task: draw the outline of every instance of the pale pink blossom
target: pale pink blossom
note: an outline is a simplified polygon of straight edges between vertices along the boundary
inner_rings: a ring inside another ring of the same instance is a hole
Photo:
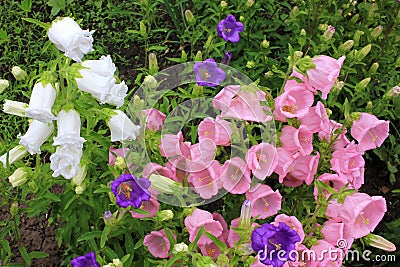
[[[320,156],[318,151],[315,156],[309,155],[304,156],[299,153],[295,155],[294,159],[288,169],[286,176],[280,175],[279,178],[279,182],[287,186],[294,187],[300,186],[304,181],[308,186],[313,182],[315,174],[316,174],[319,160]]]
[[[143,121],[147,128],[150,130],[156,131],[157,130],[161,130],[163,126],[163,124],[166,118],[166,115],[160,111],[154,108],[149,109],[145,110],[142,111],[143,115]]]
[[[266,143],[260,143],[260,144],[252,146],[248,151],[246,155],[246,160],[248,168],[250,169],[255,177],[261,180],[263,180],[267,177],[271,175],[278,163],[278,158],[275,147],[273,145]]]
[[[309,110],[306,115],[300,118],[299,119],[302,125],[306,126],[312,133],[314,133],[322,131],[325,129],[329,129],[330,122],[329,117],[323,104],[319,100],[316,105],[317,106],[310,107]]]
[[[214,160],[210,166],[203,170],[196,172],[191,172],[188,177],[188,181],[193,187],[194,191],[200,195],[204,199],[209,199],[216,195],[222,186],[221,182],[219,179],[221,175],[222,168],[218,161]]]
[[[290,168],[294,159],[294,157],[293,153],[292,153],[286,149],[281,147],[280,147],[276,149],[277,159],[278,157],[278,163],[274,171],[276,173],[281,177],[285,177],[289,171]]]
[[[267,185],[263,184],[259,184],[254,187],[250,191],[246,192],[246,198],[252,202],[253,204],[251,216],[254,217],[259,216],[258,219],[264,219],[274,215],[281,209],[282,197],[278,190],[274,191]]]
[[[250,170],[244,160],[238,157],[234,157],[224,162],[222,169],[221,174],[221,179],[224,189],[233,194],[242,194],[246,192],[250,187],[250,181],[251,183],[250,174]]]
[[[149,252],[155,257],[162,258],[167,258],[169,253],[170,247],[170,242],[168,239],[164,229],[157,231],[152,231],[150,234],[146,235],[143,241],[143,244],[148,247]]]
[[[149,201],[143,201],[142,205],[140,208],[148,212],[150,214],[146,214],[138,213],[133,210],[130,211],[131,214],[133,218],[141,219],[143,218],[154,217],[159,209],[160,204],[159,203],[157,199],[153,196],[152,196]]]
[[[199,141],[204,140],[202,139],[208,138],[214,141],[216,145],[228,146],[230,143],[232,132],[231,124],[227,121],[223,119],[219,116],[215,120],[209,117],[205,118],[199,125],[198,129]]]
[[[313,150],[313,143],[312,145],[313,134],[306,126],[300,125],[300,127],[296,128],[292,126],[286,126],[282,129],[282,133],[280,139],[282,143],[282,147],[293,153],[300,152],[301,155],[310,155]]]
[[[310,267],[320,267],[324,266],[335,267],[341,267],[344,255],[343,251],[339,248],[337,248],[326,241],[324,240],[318,240],[318,243],[310,248],[310,252],[311,251],[315,252],[312,255],[310,253],[310,260],[306,259],[307,265],[305,266]],[[331,251],[331,255],[335,255],[336,260],[334,262],[329,256],[329,251]],[[307,258],[307,254],[305,254],[306,256]],[[313,256],[314,254],[315,253],[315,256]]]
[[[345,223],[341,222],[337,222],[332,220],[327,220],[324,224],[321,230],[321,232],[324,238],[324,240],[331,244],[332,246],[336,246],[339,245],[341,249],[345,250],[346,251],[351,248],[353,241],[354,243],[354,239],[351,235],[351,232],[345,227]],[[341,240],[345,240],[347,242],[340,242],[340,239]],[[338,244],[339,241],[340,243]]]
[[[159,146],[160,152],[161,150],[161,155],[168,158],[171,158],[179,156],[188,156],[190,152],[189,150],[190,144],[191,143],[185,142],[184,143],[182,131],[175,135],[173,134],[166,134],[161,138],[161,142]]]

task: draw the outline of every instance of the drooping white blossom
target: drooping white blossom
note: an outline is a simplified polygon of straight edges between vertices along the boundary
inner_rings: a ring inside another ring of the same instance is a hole
[[[108,122],[111,132],[111,141],[113,142],[120,141],[135,140],[140,133],[140,126],[134,124],[125,113],[119,110],[114,110],[117,114],[112,116]]]
[[[33,120],[29,127],[27,131],[23,136],[19,136],[20,140],[19,144],[23,145],[26,149],[31,155],[36,154],[40,154],[41,152],[40,148],[43,143],[49,138],[52,133],[54,129],[54,127],[52,123],[44,123],[37,120]]]
[[[26,116],[45,123],[48,123],[57,118],[52,114],[51,109],[54,103],[56,96],[56,91],[49,82],[45,87],[41,81],[33,87],[31,96],[29,106],[26,110]]]

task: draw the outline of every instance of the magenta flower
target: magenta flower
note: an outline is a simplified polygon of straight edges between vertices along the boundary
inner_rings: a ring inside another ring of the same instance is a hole
[[[150,181],[145,178],[138,179],[137,177],[132,174],[122,174],[116,179],[112,182],[111,189],[116,197],[116,203],[121,207],[125,208],[129,206],[134,206],[132,207],[138,208],[142,205],[143,201],[149,201],[151,195],[148,189],[150,185]]]
[[[195,209],[192,214],[187,217],[184,222],[187,229],[189,233],[189,242],[193,242],[202,226],[204,226],[204,230],[212,234],[218,238],[222,237],[224,228],[220,221],[216,220],[210,212],[199,209]],[[198,241],[198,246],[209,245],[214,242],[205,235],[202,235]]]
[[[194,64],[193,70],[196,76],[196,81],[199,86],[216,86],[220,84],[225,78],[226,77],[226,73],[220,68],[218,66],[214,59],[209,58],[202,62],[198,62]]]
[[[152,231],[150,234],[146,235],[143,241],[143,244],[148,247],[149,252],[155,257],[162,258],[167,258],[169,253],[170,247],[170,242],[168,239],[164,229],[163,229],[159,231]]]
[[[388,137],[389,133],[389,121],[379,120],[376,116],[366,113],[360,113],[360,119],[354,121],[351,130],[351,135],[357,140],[359,144],[358,148],[362,151],[373,149],[381,146],[384,140]]]
[[[239,22],[237,22],[235,17],[232,15],[228,15],[227,17],[219,22],[216,28],[218,33],[218,36],[223,38],[225,41],[229,41],[235,43],[239,42],[240,38],[239,33],[243,31],[244,27],[243,23]]]
[[[252,240],[251,244],[253,249],[260,257],[260,261],[266,265],[270,265],[274,267],[280,267],[287,261],[292,261],[296,260],[291,258],[293,254],[291,252],[296,250],[296,242],[300,242],[300,238],[296,231],[290,229],[290,227],[283,222],[280,222],[278,226],[271,224],[266,223],[262,225],[258,228],[253,231],[252,236]],[[273,249],[276,253],[270,253]]]
[[[92,250],[91,252],[83,256],[80,256],[76,258],[72,259],[71,263],[72,267],[100,267],[100,264],[96,261],[96,257],[94,252]]]
[[[144,116],[143,117],[145,118],[144,122],[148,129],[151,130],[155,131],[157,130],[161,130],[164,122],[166,118],[166,115],[160,111],[154,108],[150,108],[152,109],[143,110],[142,112]]]
[[[262,184],[258,184],[254,190],[254,188],[246,193],[246,198],[252,202],[253,204],[251,215],[253,217],[259,216],[258,219],[264,219],[274,215],[281,209],[282,197],[278,190],[274,191],[268,185]]]
[[[257,145],[252,146],[248,151],[246,155],[246,159],[247,165],[252,172],[255,177],[261,180],[263,180],[267,177],[271,175],[278,163],[278,160],[276,150],[274,146],[270,144],[266,143],[262,143]]]

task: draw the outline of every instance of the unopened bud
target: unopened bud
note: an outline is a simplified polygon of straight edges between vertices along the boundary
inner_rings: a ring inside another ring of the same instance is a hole
[[[184,243],[183,242],[181,243],[175,244],[172,250],[172,254],[176,254],[180,252],[188,252],[188,246]]]
[[[294,61],[296,61],[300,59],[303,55],[303,52],[301,51],[295,51],[294,54]]]
[[[0,93],[2,93],[5,89],[9,87],[9,81],[4,79],[0,79]]]
[[[146,27],[143,21],[140,21],[139,26],[139,33],[143,36],[141,37],[145,37],[147,36],[147,32]]]
[[[10,213],[12,217],[13,217],[17,215],[19,211],[19,207],[18,202],[13,202],[11,205],[10,209]]]
[[[330,40],[335,32],[335,28],[333,26],[329,25],[326,31],[325,31],[323,36],[325,40]]]
[[[394,86],[395,87],[391,88],[387,94],[387,96],[392,97],[396,97],[400,95],[400,86],[396,86],[398,85]]]
[[[391,242],[381,236],[377,235],[370,233],[372,234],[369,234],[365,237],[363,238],[366,243],[367,244],[374,247],[381,249],[388,252],[392,252],[396,251],[396,246]]]
[[[124,158],[120,156],[117,156],[115,160],[114,167],[119,170],[123,170],[127,168],[127,166],[126,162]]]
[[[249,61],[247,61],[246,66],[246,67],[250,69],[255,67],[256,65],[255,61],[251,60]]]
[[[221,8],[224,9],[228,6],[227,2],[225,1],[221,1],[220,4]]]
[[[244,16],[240,16],[239,19],[239,21],[243,22],[245,19],[245,17]]]
[[[182,49],[181,56],[181,62],[186,62],[187,60],[187,53],[183,50]]]
[[[375,74],[376,73],[379,66],[379,63],[376,62],[372,64],[369,70],[370,75],[371,74]]]
[[[15,170],[13,174],[8,177],[9,182],[11,183],[12,187],[16,187],[26,183],[28,175],[29,174],[27,170],[29,169],[22,167],[20,167]]]
[[[359,42],[361,36],[364,35],[364,32],[359,30],[356,30],[354,34],[354,38],[355,46],[358,46]]]
[[[227,51],[224,55],[224,56],[221,61],[222,64],[229,65],[230,61],[232,57],[232,53],[229,51]]]
[[[292,17],[296,16],[299,11],[299,10],[298,6],[294,6],[291,12],[290,13],[291,18]]]
[[[375,13],[379,8],[377,4],[378,3],[372,3],[369,7],[368,12],[368,16],[369,18],[373,18],[375,15]]]
[[[27,73],[22,69],[18,66],[14,66],[11,71],[16,80],[21,81],[26,79],[27,77]]]
[[[355,91],[359,93],[363,91],[368,85],[371,79],[372,78],[366,78],[364,79],[357,84],[355,88]]]
[[[273,76],[273,72],[271,71],[269,71],[264,74],[265,78],[269,79],[270,78]]]
[[[196,53],[195,60],[197,62],[201,62],[202,60],[202,53],[203,52],[199,51]]]
[[[213,38],[213,35],[209,35],[206,42],[205,41],[205,45],[204,45],[207,50],[210,46],[211,46]]]
[[[144,85],[151,89],[153,89],[157,88],[158,83],[154,76],[150,75],[146,75],[148,76],[145,76],[144,81]]]
[[[156,190],[160,192],[168,194],[172,194],[178,191],[179,190],[181,190],[182,186],[181,184],[171,179],[164,176],[153,174],[152,174],[149,179],[151,183],[151,187]]]
[[[300,36],[306,36],[306,32],[305,29],[301,29],[300,34]]]
[[[156,219],[157,217],[158,221],[162,222],[163,221],[167,221],[173,219],[174,215],[172,211],[170,210],[164,210],[157,212]]]
[[[264,48],[268,48],[270,46],[270,42],[266,40],[263,40],[261,44],[262,47]]]
[[[344,52],[348,51],[352,48],[354,44],[354,40],[349,40],[339,46],[339,51],[343,53]]]
[[[374,29],[371,33],[372,38],[374,38],[374,39],[380,36],[383,30],[383,26],[380,25],[375,28]]]
[[[149,56],[149,70],[150,74],[154,75],[155,74],[157,73],[159,68],[158,69],[158,64],[156,55],[154,53],[150,53]]]
[[[251,219],[252,203],[251,201],[246,199],[243,203],[242,205],[240,219],[239,223],[239,227],[243,228],[248,229],[251,227]]]
[[[81,185],[86,176],[87,172],[87,165],[85,164],[81,165],[83,166],[79,166],[78,174],[74,177],[72,179],[72,183],[78,186],[79,185]]]
[[[227,255],[221,253],[218,257],[217,260],[218,266],[229,266],[230,260]]]
[[[359,61],[361,61],[368,55],[371,50],[371,44],[368,44],[359,51],[358,51],[356,55],[356,59]]]
[[[358,13],[356,14],[352,17],[350,21],[352,24],[356,24],[359,19],[360,15]],[[349,11],[348,16],[350,16],[353,14],[350,12]]]
[[[80,184],[82,185],[78,185],[75,189],[75,193],[78,195],[79,195],[83,194],[84,190],[85,192],[86,186],[85,184]]]
[[[185,11],[185,18],[189,25],[191,25],[191,26],[195,24],[195,18],[192,12],[191,13],[191,9],[190,11],[189,9]]]
[[[247,0],[246,5],[246,7],[250,7],[254,5],[255,1],[253,0]]]
[[[372,113],[373,105],[372,101],[368,101],[367,104],[366,108],[366,112],[370,113],[371,111]]]
[[[110,212],[109,210],[104,212],[103,219],[106,225],[111,225],[115,224],[116,218],[116,216],[111,213],[111,210]]]
[[[25,111],[28,107],[28,104],[21,102],[9,100],[5,100],[5,104],[3,106],[3,112],[19,116],[23,116],[24,117],[26,113]]]

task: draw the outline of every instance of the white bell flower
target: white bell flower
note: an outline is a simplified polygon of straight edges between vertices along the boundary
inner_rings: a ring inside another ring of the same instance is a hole
[[[140,126],[134,124],[128,117],[125,113],[119,110],[114,110],[117,114],[112,116],[108,122],[111,132],[111,141],[114,142],[118,141],[135,140],[136,138],[140,133]]]
[[[94,31],[82,30],[78,24],[71,18],[65,17],[66,18],[57,19],[52,23],[50,28],[48,31],[48,36],[51,42],[53,42],[59,50],[61,50],[68,57],[72,59],[77,62],[81,62],[82,57],[89,52],[93,51],[93,39],[92,35]]]
[[[82,149],[83,144],[86,140],[80,136],[81,122],[79,114],[74,110],[72,109],[67,111],[63,110],[60,111],[57,116],[57,131],[58,129],[57,137],[54,137],[54,141],[53,146],[59,146],[72,145],[77,146]]]
[[[82,149],[78,146],[66,145],[68,146],[61,146],[57,147],[56,152],[50,156],[50,167],[54,172],[52,176],[56,177],[60,175],[67,179],[71,179],[77,175],[80,168],[79,165],[82,155]]]
[[[40,148],[43,143],[49,138],[52,133],[54,129],[54,127],[52,123],[43,123],[37,120],[33,120],[24,136],[17,136],[21,139],[20,140],[19,144],[24,145],[26,149],[31,155],[35,154],[39,154],[41,153]]]
[[[120,84],[115,84],[109,91],[105,98],[105,103],[109,104],[114,105],[118,108],[122,106],[124,104],[124,100],[127,95],[128,88],[123,80]]]
[[[45,87],[41,81],[33,87],[31,96],[29,106],[26,110],[26,116],[45,123],[50,123],[51,121],[57,118],[52,114],[51,109],[54,103],[56,96],[56,91],[49,82]]]

